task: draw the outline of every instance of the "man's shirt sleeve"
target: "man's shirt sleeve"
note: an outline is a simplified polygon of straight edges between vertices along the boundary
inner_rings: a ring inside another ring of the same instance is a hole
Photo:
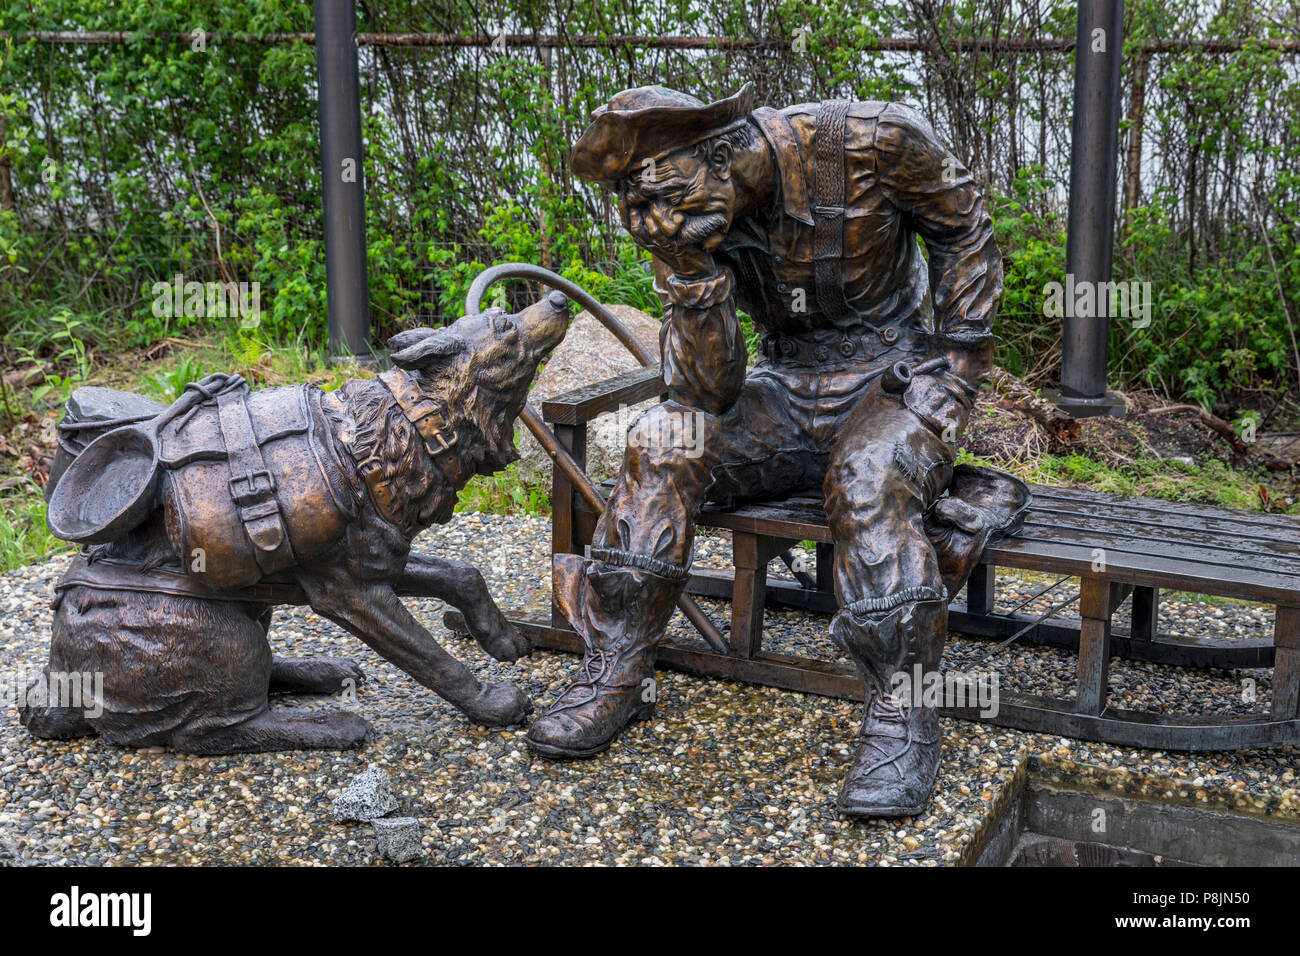
[[[734,284],[730,270],[723,266],[713,277],[688,282],[682,281],[656,260],[656,287],[665,303],[661,340],[665,387],[671,400],[718,415],[735,403],[744,380],[747,353],[743,333],[736,315]]]
[[[916,111],[900,104],[890,104],[879,117],[875,139],[878,179],[888,199],[925,244],[929,253],[929,272],[935,316],[935,327],[943,346],[977,348],[989,340],[997,301],[1002,291],[1002,267],[987,206],[969,170],[939,143],[928,122]]]

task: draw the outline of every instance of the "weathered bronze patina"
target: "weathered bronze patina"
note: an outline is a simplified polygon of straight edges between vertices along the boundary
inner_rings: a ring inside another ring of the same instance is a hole
[[[458,562],[409,552],[412,538],[431,523],[448,521],[459,489],[475,474],[490,474],[517,457],[512,432],[538,365],[564,336],[569,318],[565,297],[557,293],[515,316],[496,309],[466,317],[444,330],[415,329],[392,339],[394,368],[370,380],[353,380],[331,394],[309,385],[253,391],[237,376],[217,375],[191,385],[170,411],[149,399],[104,389],[78,389],[60,426],[61,441],[49,488],[51,527],[73,539],[100,541],[79,553],[57,587],[49,673],[103,673],[103,698],[93,710],[29,700],[20,717],[34,735],[56,739],[97,734],[112,743],[135,746],[166,744],[194,754],[359,746],[368,728],[361,718],[345,710],[300,715],[268,708],[268,691],[332,693],[362,675],[350,661],[274,659],[266,638],[274,604],[303,603],[343,627],[479,723],[500,727],[520,722],[532,707],[510,682],[486,685],[444,650],[402,604],[399,595],[434,596],[463,611],[471,634],[498,660],[516,660],[529,646],[494,604],[478,571]]]
[[[652,255],[665,313],[662,336],[666,401],[640,419],[587,557],[557,555],[554,596],[587,647],[574,681],[530,728],[527,740],[538,753],[559,757],[585,757],[605,749],[628,722],[650,716],[656,646],[689,573],[696,516],[704,503],[772,499],[821,487],[836,547],[833,637],[862,673],[867,701],[857,758],[838,800],[849,815],[909,815],[924,809],[938,771],[940,730],[934,709],[892,694],[891,679],[898,671],[937,671],[946,635],[947,604],[990,537],[1009,526],[1026,501],[1022,486],[997,472],[971,496],[947,496],[956,446],[991,358],[993,316],[1002,285],[1001,262],[985,203],[970,172],[940,144],[922,116],[901,104],[835,102],[756,110],[750,87],[713,105],[659,86],[626,90],[597,112],[571,155],[576,174],[615,190],[624,227]],[[762,335],[760,360],[751,372],[737,309],[744,309]],[[927,536],[926,518],[950,531]]]

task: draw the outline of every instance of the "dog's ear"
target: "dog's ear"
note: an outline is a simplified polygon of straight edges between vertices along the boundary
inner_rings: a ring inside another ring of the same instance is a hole
[[[439,330],[435,334],[426,336],[414,344],[409,345],[389,356],[395,365],[405,368],[429,371],[448,363],[465,350],[465,342],[458,336],[446,330]]]
[[[387,342],[387,347],[390,352],[395,352],[416,344],[432,335],[436,334],[441,330],[427,327],[419,327],[403,331],[389,338]]]

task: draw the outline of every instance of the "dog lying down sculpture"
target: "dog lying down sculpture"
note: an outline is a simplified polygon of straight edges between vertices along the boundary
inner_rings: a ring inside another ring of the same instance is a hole
[[[308,604],[484,726],[516,725],[532,710],[528,698],[508,682],[485,684],[445,650],[402,604],[401,595],[438,597],[462,612],[472,636],[497,660],[512,661],[529,651],[527,642],[504,618],[473,566],[409,551],[417,532],[451,518],[457,493],[473,475],[495,473],[517,457],[512,432],[539,364],[563,338],[569,321],[565,297],[556,292],[517,315],[494,310],[463,318],[444,330],[415,329],[390,340],[394,368],[371,380],[352,380],[332,394],[308,385],[251,391],[239,377],[217,375],[191,385],[172,409],[140,396],[98,388],[80,388],[68,403],[47,495],[53,532],[85,544],[57,586],[48,674],[102,673],[103,699],[93,711],[29,699],[20,720],[37,737],[64,739],[97,734],[107,742],[130,746],[166,745],[195,754],[358,747],[368,731],[364,720],[348,711],[281,713],[268,705],[269,692],[334,693],[363,675],[349,660],[274,658],[266,638],[275,604]]]

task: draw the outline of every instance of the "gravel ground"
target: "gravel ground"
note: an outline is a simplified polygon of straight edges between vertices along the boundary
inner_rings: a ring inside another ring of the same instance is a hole
[[[519,731],[495,732],[468,724],[458,712],[330,623],[303,609],[281,608],[270,633],[277,654],[349,656],[360,663],[370,678],[353,701],[310,697],[277,697],[273,707],[353,708],[372,724],[374,739],[359,751],[195,758],[160,748],[133,752],[90,740],[36,741],[18,724],[10,702],[0,726],[0,863],[381,865],[370,825],[332,823],[329,804],[354,775],[372,765],[389,772],[401,804],[397,814],[421,819],[426,862],[442,864],[948,864],[963,861],[1000,796],[1031,755],[1043,773],[1116,790],[1160,795],[1300,820],[1296,749],[1191,755],[1128,750],[946,719],[940,786],[926,815],[899,821],[844,822],[833,814],[834,797],[852,756],[857,704],[660,671],[658,716],[629,730],[610,752],[590,761],[557,763],[531,757]],[[479,564],[503,608],[544,608],[549,603],[548,520],[468,514],[428,533],[415,546]],[[1247,713],[1268,710],[1268,671],[1197,671],[1116,660],[1111,666],[1116,698],[1124,706]],[[0,576],[0,668],[7,678],[45,662],[51,590],[66,558]],[[513,665],[494,662],[469,641],[446,632],[439,601],[416,601],[411,606],[436,636],[486,678],[511,678],[543,706],[563,687],[576,658],[540,651]],[[1272,609],[1179,600],[1164,604],[1162,623],[1181,633],[1252,637],[1270,633]],[[1004,688],[1065,695],[1073,680],[1073,655],[1058,650],[1012,646],[979,668],[995,666]],[[769,611],[767,631],[780,645],[818,656],[833,657],[822,616]],[[973,667],[990,644],[953,638],[944,667]],[[1043,587],[1041,580],[999,578],[999,605],[1006,608]],[[703,538],[697,560],[717,565],[729,553],[725,539]],[[1257,680],[1257,702],[1242,703],[1242,677]],[[706,601],[716,620],[725,620],[725,605]]]

